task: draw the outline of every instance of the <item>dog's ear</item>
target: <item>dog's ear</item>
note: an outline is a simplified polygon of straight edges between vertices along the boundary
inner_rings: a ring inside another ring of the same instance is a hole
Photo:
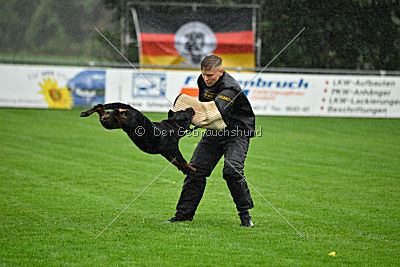
[[[174,112],[171,110],[169,110],[168,114],[168,118],[172,117],[173,116],[175,112]]]
[[[186,110],[190,110],[189,111],[193,117],[194,113],[195,115],[195,110],[191,107]]]
[[[94,109],[99,109],[97,108],[104,109],[104,106],[102,104],[98,104],[94,106]]]

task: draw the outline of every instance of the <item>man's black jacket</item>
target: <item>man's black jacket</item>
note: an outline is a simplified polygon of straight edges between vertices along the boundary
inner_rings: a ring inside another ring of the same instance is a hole
[[[254,137],[255,125],[255,116],[251,106],[246,96],[242,90],[238,82],[230,75],[224,71],[223,74],[213,86],[209,87],[206,84],[201,74],[197,81],[199,89],[199,101],[204,102],[215,101],[217,107],[221,114],[224,121],[227,125],[227,130],[233,130],[237,129],[245,131],[248,137]]]

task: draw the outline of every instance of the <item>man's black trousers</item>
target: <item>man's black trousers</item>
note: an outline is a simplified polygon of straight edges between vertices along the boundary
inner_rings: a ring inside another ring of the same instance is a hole
[[[243,169],[249,145],[250,138],[246,136],[217,136],[218,131],[207,130],[207,131],[197,146],[191,159],[190,165],[196,168],[196,172],[186,176],[183,186],[180,198],[177,205],[176,217],[186,219],[190,219],[194,216],[195,212],[204,192],[206,184],[206,177],[209,177],[219,160],[224,156],[224,160],[223,177],[226,181],[236,207],[239,212],[245,211],[254,207],[252,199],[244,175]]]

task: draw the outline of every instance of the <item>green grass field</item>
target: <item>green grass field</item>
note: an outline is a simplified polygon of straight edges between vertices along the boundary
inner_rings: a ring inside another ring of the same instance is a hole
[[[222,175],[221,161],[208,181],[205,194],[193,222],[170,224],[163,223],[173,215],[184,177],[174,166],[170,166],[98,239],[94,238],[116,216],[168,165],[168,161],[158,155],[149,155],[140,151],[121,130],[108,131],[101,127],[96,117],[80,118],[79,111],[0,109],[0,265],[67,265],[208,266],[216,265],[223,266],[279,266],[296,265],[311,266],[340,265],[399,266],[400,259],[400,120],[386,119],[257,117],[257,127],[262,127],[262,137],[252,138],[245,169],[247,180],[288,219],[306,238],[301,237],[250,187],[256,207],[251,212],[256,227],[249,229],[240,227],[236,210]],[[189,161],[199,137],[184,137],[179,144],[183,153]],[[164,119],[167,114],[146,114],[155,122]],[[328,256],[333,250],[337,256]]]

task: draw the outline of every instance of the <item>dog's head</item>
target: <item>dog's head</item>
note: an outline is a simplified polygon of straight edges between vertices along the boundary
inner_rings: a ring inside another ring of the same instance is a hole
[[[112,109],[112,111],[108,112],[103,116],[100,119],[102,125],[107,129],[113,129],[126,128],[128,125],[132,127],[136,125],[137,121],[136,110],[132,108],[130,109],[123,109],[119,108],[121,109]]]
[[[107,129],[118,129],[122,127],[121,124],[120,113],[118,109],[113,109],[113,110],[104,114],[100,119],[100,121],[103,127]]]
[[[192,118],[195,113],[194,109],[190,107],[184,110],[177,111],[175,112],[171,110],[169,110],[168,115],[168,120],[175,123],[178,127],[182,127],[187,130],[189,130],[191,124]]]

